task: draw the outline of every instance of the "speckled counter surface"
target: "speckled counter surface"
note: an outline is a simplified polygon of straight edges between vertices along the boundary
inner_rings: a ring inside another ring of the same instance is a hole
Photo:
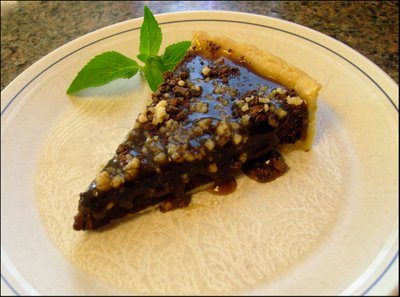
[[[26,1],[14,3],[8,10],[2,8],[1,29],[1,86],[2,90],[23,71],[35,62],[53,50],[76,38],[100,28],[123,21],[142,16],[143,8],[145,2],[155,14],[167,12],[197,10],[226,10],[248,12],[282,19],[306,26],[335,38],[361,53],[376,64],[398,83],[398,1],[254,1],[201,1],[197,2],[187,1],[150,1],[140,2],[118,1]]]

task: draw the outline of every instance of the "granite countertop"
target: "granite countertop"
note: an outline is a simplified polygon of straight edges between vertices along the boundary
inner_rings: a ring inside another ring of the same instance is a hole
[[[1,35],[1,86],[2,90],[23,71],[35,62],[57,48],[70,41],[85,34],[108,25],[134,18],[141,17],[145,2],[154,14],[167,12],[197,10],[227,10],[253,13],[282,19],[306,26],[328,35],[344,43],[364,55],[387,73],[398,84],[398,40],[399,36],[398,27],[398,1],[250,1],[147,1],[143,2],[115,1],[9,1],[5,7],[2,2]]]

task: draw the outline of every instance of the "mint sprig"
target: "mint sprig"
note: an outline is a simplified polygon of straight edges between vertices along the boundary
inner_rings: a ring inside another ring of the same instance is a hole
[[[158,55],[162,40],[162,32],[154,16],[148,7],[144,6],[144,20],[141,27],[140,34],[139,55],[136,56],[145,65],[140,65],[134,60],[122,54],[115,51],[105,52],[96,56],[85,65],[72,82],[67,91],[67,94],[73,94],[90,87],[95,87],[103,85],[117,79],[126,78],[130,78],[140,71],[143,75],[152,91],[156,91],[158,87],[163,81],[163,73],[168,70],[172,70],[184,57],[191,44],[191,41],[184,41],[172,44],[167,47],[162,55]]]
[[[170,70],[174,68],[178,62],[179,63],[182,60],[191,44],[191,42],[189,41],[184,41],[176,43],[170,45],[166,48],[164,53],[161,57],[161,62],[163,66],[164,66],[166,70]]]
[[[101,86],[119,78],[129,78],[135,75],[139,71],[140,67],[137,62],[115,51],[111,51],[109,52],[105,52],[95,57],[86,64],[73,81],[67,91],[67,94],[72,94],[89,87]]]
[[[163,81],[163,77],[162,75],[165,70],[159,58],[157,57],[149,57],[146,62],[144,67],[142,71],[143,71],[145,78],[147,81],[150,87],[154,92]]]
[[[139,46],[140,54],[145,55],[148,57],[153,56],[158,54],[162,41],[162,34],[161,29],[158,24],[155,18],[148,7],[146,5],[144,8],[144,21],[141,27],[140,32],[140,44]]]

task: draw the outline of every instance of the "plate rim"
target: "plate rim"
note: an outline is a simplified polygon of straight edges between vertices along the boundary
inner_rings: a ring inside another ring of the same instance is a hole
[[[388,88],[398,88],[398,84],[386,73],[374,63],[361,54],[345,44],[327,35],[313,29],[288,21],[266,16],[256,14],[230,11],[216,10],[211,11],[205,10],[195,10],[197,11],[175,12],[171,12],[154,15],[158,18],[166,18],[187,17],[187,19],[179,20],[164,21],[160,20],[158,24],[163,25],[184,22],[219,22],[244,24],[262,27],[293,35],[313,43],[333,53],[353,66],[369,79],[383,94],[396,111],[398,116],[398,98],[391,98],[385,91],[369,74],[347,58],[328,47],[307,37],[290,31],[290,29],[296,28],[304,33],[315,34],[339,46],[344,46],[344,50],[350,54],[357,55],[362,59],[362,62],[368,64],[378,70],[378,74],[382,76],[389,84]],[[2,96],[1,107],[1,118],[4,119],[3,115],[23,91],[32,83],[44,73],[61,61],[79,51],[96,43],[111,37],[140,29],[140,25],[130,29],[122,30],[125,26],[132,25],[144,18],[142,17],[113,24],[96,30],[81,36],[55,49],[34,63],[20,74],[1,92]],[[382,279],[396,261],[398,261],[399,253],[398,248],[397,251],[385,268],[363,292],[362,295],[368,294]],[[251,22],[240,20],[223,19],[224,15],[234,16],[251,17],[255,16],[266,22],[270,22],[289,26],[286,30],[272,26],[275,24],[267,25],[262,24],[257,20]],[[1,271],[1,278],[6,284],[15,294],[19,294],[9,281]],[[193,15],[206,15],[209,17],[212,13],[213,17],[222,16],[222,18],[216,19],[211,18],[193,19]],[[95,36],[108,31],[115,30],[119,32],[108,34],[104,37],[98,38]],[[3,254],[6,255],[2,246],[2,265],[8,268],[3,259]],[[18,90],[13,97],[7,93],[12,93],[14,88]],[[79,47],[70,52],[66,52],[67,48]],[[96,39],[83,45],[85,40],[90,40],[91,37]],[[35,73],[35,70],[40,71],[37,75],[32,76],[30,72]],[[61,58],[54,60],[57,54],[61,54]],[[41,64],[51,64],[43,69]]]

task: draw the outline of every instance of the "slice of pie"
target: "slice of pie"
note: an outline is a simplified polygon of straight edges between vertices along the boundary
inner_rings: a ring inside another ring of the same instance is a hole
[[[296,149],[309,150],[312,144],[315,126],[316,100],[320,85],[302,71],[279,58],[249,45],[240,44],[223,37],[211,37],[204,33],[195,33],[191,49],[173,71],[165,73],[164,82],[152,96],[152,102],[138,117],[134,127],[129,133],[112,158],[80,197],[78,211],[73,226],[74,230],[91,230],[96,229],[126,215],[157,206],[163,211],[186,206],[190,203],[192,193],[199,189],[203,190],[229,181],[243,170],[249,176],[261,182],[270,181],[283,174],[288,168],[279,152]]]

